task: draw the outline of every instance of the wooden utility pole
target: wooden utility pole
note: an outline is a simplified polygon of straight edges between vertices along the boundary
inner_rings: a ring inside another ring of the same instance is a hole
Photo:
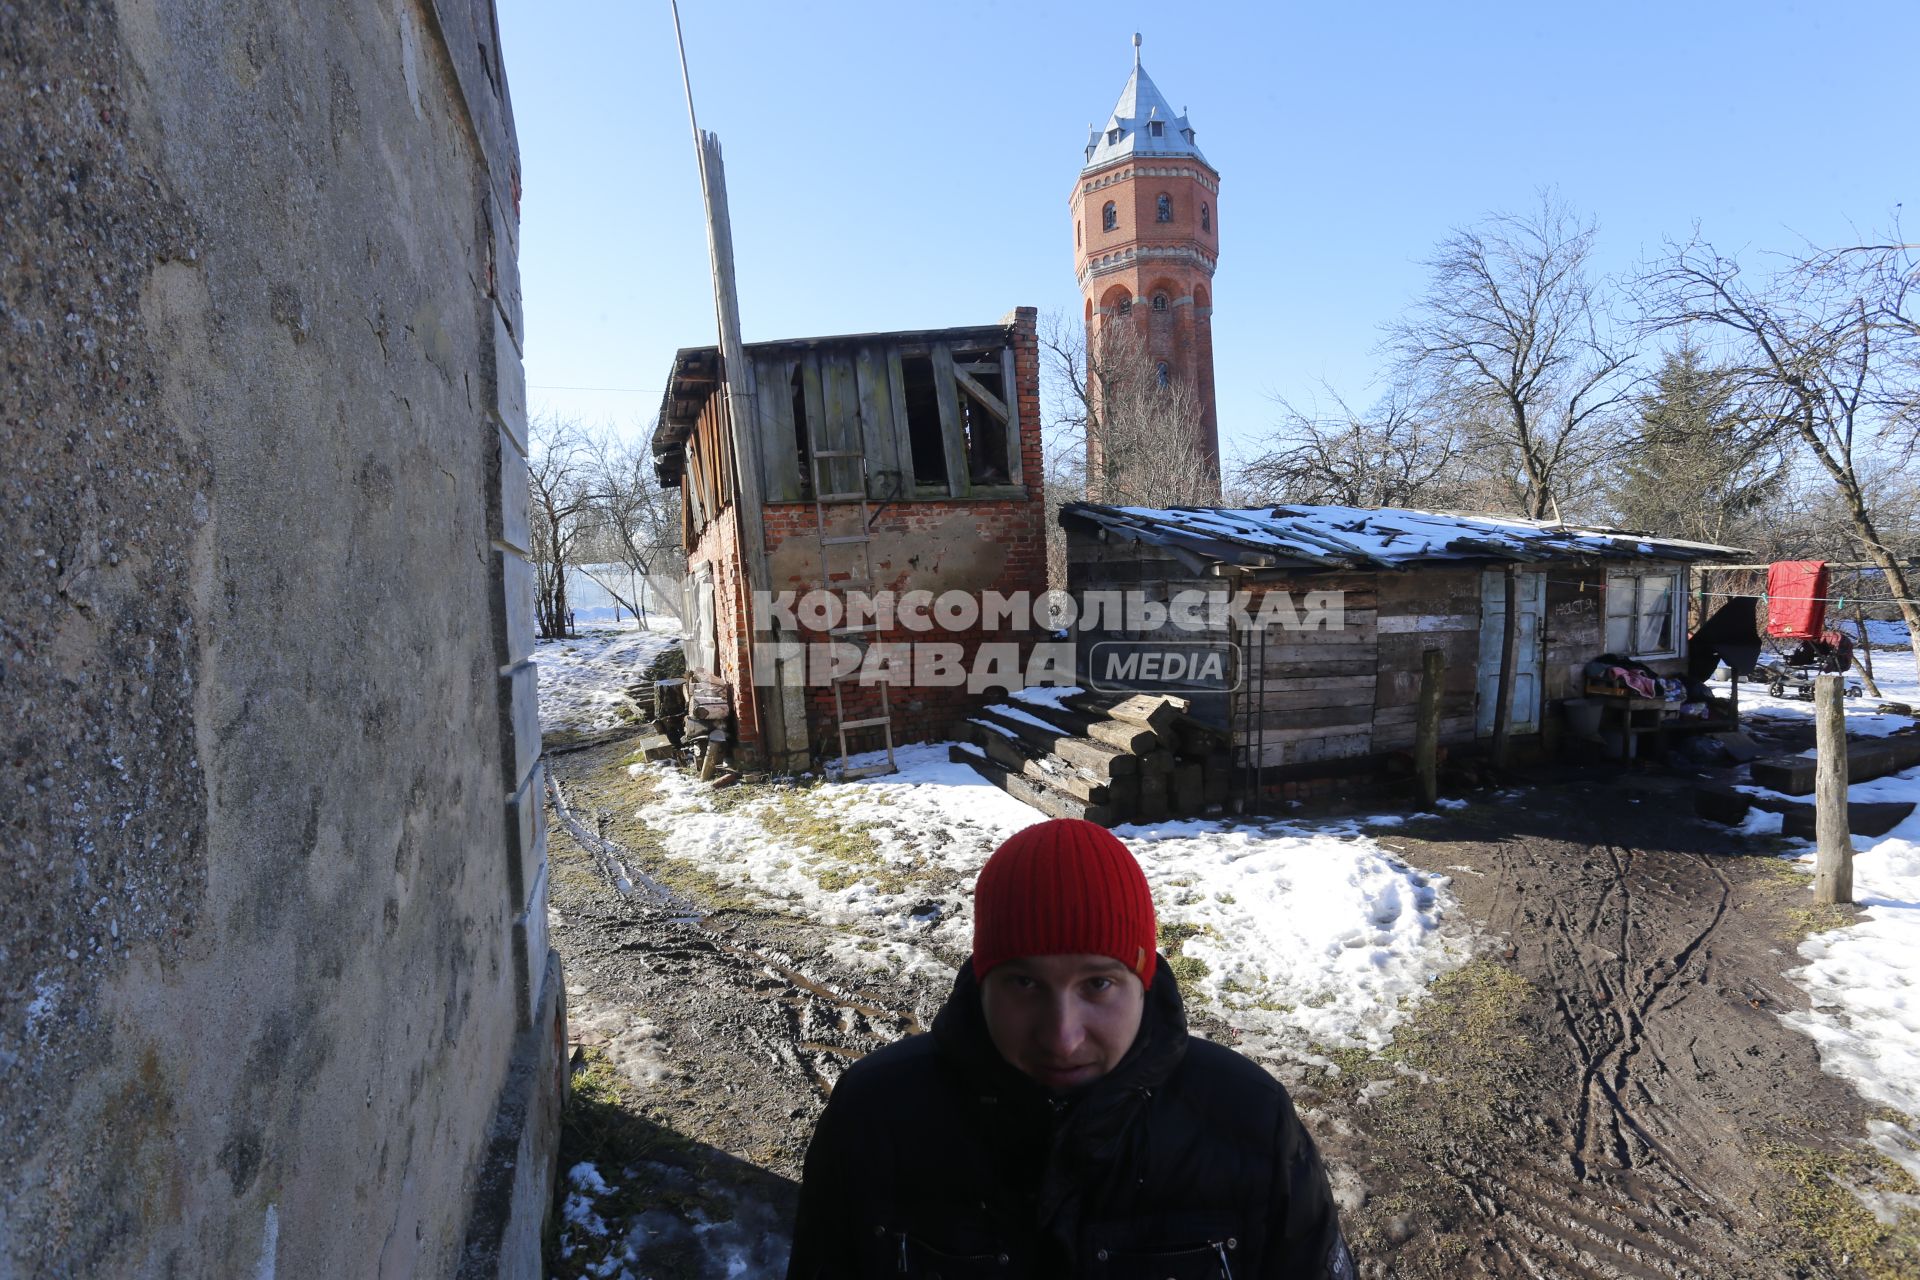
[[[1445,652],[1440,649],[1428,649],[1423,652],[1421,681],[1419,691],[1414,749],[1414,763],[1421,807],[1430,809],[1435,807],[1438,796],[1437,779],[1438,740],[1444,676]]]
[[[1831,674],[1815,678],[1816,760],[1815,787],[1817,847],[1815,881],[1816,902],[1825,906],[1852,902],[1852,848],[1848,808],[1848,763],[1843,698],[1843,675]]]
[[[766,556],[760,447],[752,372],[743,350],[724,168],[718,136],[698,128],[677,5],[671,1],[691,127],[699,156],[719,336],[726,416],[735,464],[734,508],[746,599],[742,601],[752,622],[752,645],[742,665],[743,685],[737,697],[751,708],[769,767],[788,768],[787,737],[779,673],[754,672],[755,649],[770,653],[774,637],[754,616],[755,593],[770,593],[770,575]]]
[[[1511,562],[1505,568],[1504,584],[1505,596],[1501,657],[1496,700],[1492,746],[1492,759],[1496,768],[1504,769],[1508,765],[1511,715],[1519,630],[1519,563]]]

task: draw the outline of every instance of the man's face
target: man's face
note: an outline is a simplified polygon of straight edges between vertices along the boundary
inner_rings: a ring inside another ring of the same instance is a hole
[[[1118,961],[1098,954],[1022,957],[996,966],[982,983],[982,1007],[992,1043],[1006,1061],[1050,1090],[1066,1090],[1094,1081],[1112,1070],[1132,1044],[1141,1025],[1146,991],[1139,977]]]

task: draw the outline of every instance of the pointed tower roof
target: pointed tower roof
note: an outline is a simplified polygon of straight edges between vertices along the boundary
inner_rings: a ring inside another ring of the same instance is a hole
[[[1105,126],[1090,133],[1083,172],[1102,167],[1119,160],[1140,157],[1190,157],[1206,162],[1195,141],[1195,132],[1184,113],[1175,114],[1140,62],[1141,35],[1134,33],[1134,68]]]

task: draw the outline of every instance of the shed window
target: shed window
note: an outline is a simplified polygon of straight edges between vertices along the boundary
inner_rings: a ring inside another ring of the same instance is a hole
[[[907,356],[902,358],[903,388],[911,446],[913,475],[915,485],[947,487],[949,483],[938,399],[934,381],[931,356]]]
[[[1110,231],[1117,229],[1117,208],[1115,202],[1109,201],[1104,206],[1102,214],[1103,230]]]
[[[1170,195],[1161,192],[1156,198],[1156,221],[1160,223],[1170,223],[1173,219],[1173,213]]]
[[[1010,477],[1008,458],[1008,428],[963,388],[958,396],[970,482],[984,485],[1008,483]],[[970,363],[968,372],[984,389],[1004,403],[1005,395],[1000,371]]]
[[[1685,594],[1677,589],[1677,577],[1669,572],[1639,574],[1609,573],[1606,584],[1606,607],[1605,645],[1608,652],[1622,656],[1653,658],[1678,656],[1684,627]]]

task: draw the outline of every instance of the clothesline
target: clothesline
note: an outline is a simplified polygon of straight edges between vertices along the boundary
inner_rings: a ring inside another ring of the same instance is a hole
[[[1769,596],[1764,593],[1739,593],[1711,592],[1702,590],[1694,593],[1704,597],[1727,599],[1739,599],[1772,600],[1780,602],[1796,602],[1815,601],[1843,607],[1850,603],[1863,605],[1886,604],[1920,604],[1920,600],[1888,597],[1853,598],[1843,596],[1827,597]]]

